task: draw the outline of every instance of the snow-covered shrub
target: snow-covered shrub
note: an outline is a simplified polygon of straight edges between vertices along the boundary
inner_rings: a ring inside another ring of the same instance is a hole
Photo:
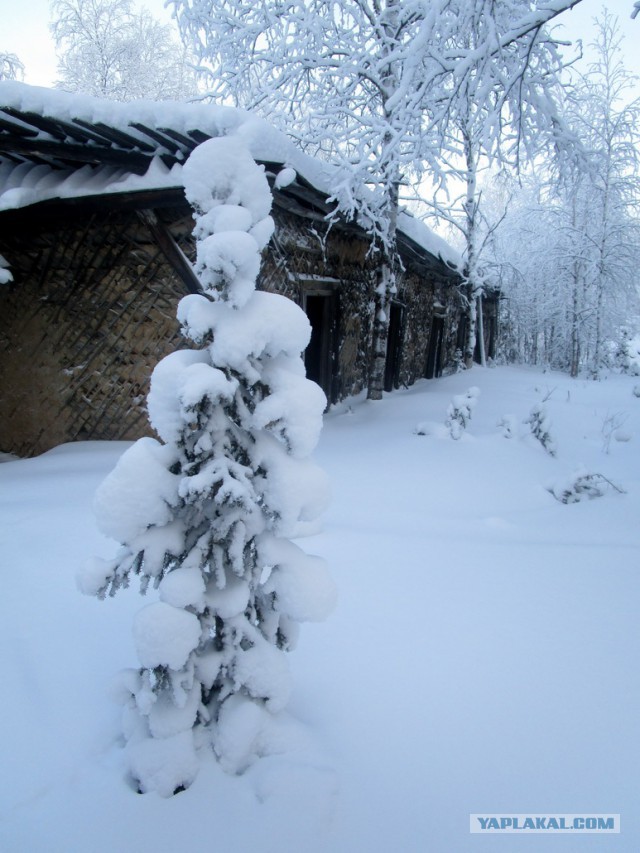
[[[476,406],[480,391],[477,387],[473,386],[467,390],[464,394],[454,396],[447,409],[445,424],[452,438],[458,440],[462,435],[466,429],[471,418],[473,410]]]
[[[636,385],[632,390],[633,395],[638,398],[640,398],[640,385]]]
[[[603,442],[603,453],[609,454],[612,440],[623,443],[631,440],[631,434],[621,428],[629,417],[626,413],[615,413],[607,415],[604,419],[602,428]]]
[[[452,362],[452,373],[460,373],[466,370],[465,363],[462,351],[460,348],[456,348],[453,355]]]
[[[503,437],[510,439],[518,435],[518,426],[516,417],[510,414],[502,417],[497,423],[497,427],[501,430]]]
[[[585,468],[580,468],[570,476],[548,487],[548,491],[559,501],[564,504],[575,503],[587,499],[591,499],[603,496],[611,489],[619,493],[624,493],[624,490],[617,486],[601,474],[594,472],[588,472]]]
[[[444,424],[430,421],[425,421],[418,423],[414,429],[414,434],[422,436],[432,436],[438,438],[448,438],[450,434],[448,429]]]
[[[546,451],[552,456],[556,456],[557,450],[556,443],[551,433],[551,423],[546,408],[541,402],[532,406],[529,417],[523,422],[529,425],[532,434],[541,444]]]
[[[170,354],[154,368],[148,400],[149,419],[160,440],[144,437],[128,449],[97,492],[95,506],[100,530],[124,544],[113,561],[94,561],[81,578],[82,590],[103,597],[127,585],[131,574],[140,575],[143,592],[151,582],[160,598],[139,611],[133,626],[140,668],[124,673],[120,692],[125,704],[125,733],[130,772],[140,791],[168,796],[192,783],[198,769],[197,750],[210,743],[225,770],[238,773],[267,748],[260,733],[264,722],[287,703],[290,687],[285,652],[295,646],[299,621],[324,619],[333,606],[336,591],[322,560],[308,555],[284,537],[294,534],[297,523],[311,520],[324,509],[327,482],[308,458],[318,439],[326,401],[318,385],[306,379],[301,354],[310,339],[310,327],[304,312],[286,297],[254,290],[262,251],[272,232],[270,191],[263,171],[251,158],[238,137],[210,139],[195,150],[183,168],[185,193],[196,214],[197,272],[203,293],[182,298],[177,314],[190,347]]]
[[[620,359],[621,367],[624,372],[634,376],[640,376],[640,334],[633,337],[629,336],[624,339],[621,345]]]

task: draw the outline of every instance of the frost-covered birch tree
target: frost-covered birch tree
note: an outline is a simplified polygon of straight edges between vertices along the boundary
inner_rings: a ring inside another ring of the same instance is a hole
[[[448,132],[464,101],[481,104],[490,92],[497,93],[492,114],[495,120],[484,127],[486,138],[499,136],[504,108],[508,103],[510,119],[525,136],[529,126],[553,125],[553,117],[541,107],[535,90],[523,84],[523,71],[537,61],[544,25],[577,0],[554,0],[532,4],[524,0],[340,0],[308,0],[283,4],[280,0],[171,0],[186,43],[198,53],[214,94],[234,98],[241,106],[259,110],[298,138],[312,151],[325,153],[340,164],[333,190],[341,214],[357,218],[369,230],[379,259],[377,279],[374,283],[374,317],[369,385],[369,398],[380,399],[382,392],[389,316],[388,305],[396,290],[399,263],[396,253],[397,213],[403,185],[428,171],[437,180],[443,177],[441,154],[447,146]],[[464,34],[476,33],[472,43]]]
[[[487,260],[491,265],[502,294],[501,315],[502,331],[500,353],[509,362],[552,365],[563,368],[566,351],[566,302],[564,290],[558,278],[558,260],[561,255],[557,239],[558,235],[551,222],[550,201],[536,181],[536,175],[528,175],[524,186],[512,186],[506,190],[510,197],[508,212],[493,235],[488,247]],[[484,201],[490,200],[491,192],[486,192]]]
[[[506,206],[488,217],[482,198],[481,175],[495,175],[498,170],[507,170],[516,174],[543,151],[564,161],[575,157],[576,139],[570,128],[563,121],[558,107],[562,99],[561,75],[565,63],[557,42],[545,28],[539,27],[504,47],[497,38],[495,51],[476,66],[472,74],[460,77],[458,93],[448,103],[439,128],[441,139],[439,172],[433,167],[431,173],[439,176],[433,185],[433,197],[420,199],[430,215],[447,222],[461,238],[464,262],[461,295],[466,317],[463,359],[467,369],[472,366],[478,342],[481,363],[486,359],[480,324],[482,319],[481,302],[489,269],[488,259],[483,257],[484,248],[506,211]],[[507,33],[514,20],[525,14],[527,7],[516,2],[499,4],[459,1],[457,15],[462,25],[454,35],[460,51],[470,54],[485,45],[489,34]]]
[[[619,33],[616,21],[606,12],[597,23],[597,36],[592,48],[596,57],[585,74],[578,76],[567,90],[565,118],[582,143],[583,157],[558,183],[555,174],[539,170],[531,197],[516,205],[497,236],[495,262],[502,265],[507,325],[513,326],[513,351],[526,361],[546,363],[576,375],[583,369],[595,375],[608,359],[607,343],[615,343],[638,315],[637,269],[640,258],[640,235],[637,210],[640,203],[640,165],[638,157],[639,101],[633,98],[634,81],[620,62]]]
[[[285,652],[295,646],[299,621],[324,619],[334,603],[335,591],[323,561],[306,554],[286,537],[325,508],[325,477],[308,458],[318,439],[326,400],[318,386],[305,378],[301,355],[311,334],[304,311],[283,296],[254,290],[262,250],[271,236],[270,193],[264,172],[249,156],[239,135],[233,134],[206,141],[193,152],[183,169],[185,192],[196,214],[197,272],[203,292],[184,297],[177,313],[188,347],[168,355],[154,369],[148,401],[149,419],[160,440],[143,437],[126,451],[95,497],[100,530],[124,545],[114,560],[94,560],[81,578],[83,592],[103,597],[127,585],[132,574],[140,577],[143,593],[150,584],[159,589],[159,600],[145,606],[134,619],[134,636],[140,667],[124,673],[121,683],[129,771],[139,790],[168,796],[191,783],[198,769],[197,751],[211,745],[222,766],[229,772],[240,773],[258,756],[269,751],[267,729],[270,715],[285,707],[290,689]]]
[[[173,34],[170,25],[159,23],[145,8],[136,11],[131,0],[51,0],[52,21],[51,29],[56,45],[60,78],[56,85],[66,91],[87,93],[99,97],[125,101],[145,98],[154,100],[187,99],[197,94],[196,77],[187,60],[187,53]]]
[[[486,358],[482,325],[482,299],[491,275],[492,266],[484,251],[495,230],[506,214],[506,206],[495,215],[495,194],[493,200],[493,216],[487,214],[481,183],[482,176],[495,175],[496,166],[503,167],[508,160],[502,156],[503,149],[485,151],[477,135],[473,119],[476,106],[469,103],[468,114],[457,119],[453,124],[449,147],[453,153],[443,150],[443,167],[447,172],[447,180],[433,187],[433,196],[425,203],[424,196],[418,200],[420,207],[426,208],[426,216],[447,223],[454,235],[461,243],[463,261],[461,282],[459,292],[465,318],[464,339],[461,355],[465,369],[473,367],[476,350],[480,351],[480,363],[485,366]],[[451,197],[449,190],[452,184],[461,186],[463,191]]]
[[[8,52],[0,51],[0,80],[18,80],[24,78],[24,65],[16,54]]]
[[[573,316],[571,373],[576,376],[581,366],[586,366],[595,374],[603,364],[605,339],[617,337],[615,327],[621,325],[623,305],[628,304],[627,298],[637,286],[637,270],[640,259],[640,98],[632,97],[639,81],[626,71],[620,57],[621,35],[617,20],[605,10],[596,23],[597,32],[594,44],[595,59],[570,95],[570,118],[589,154],[588,168],[578,176],[570,190],[572,226],[579,225],[579,246],[572,254],[574,266],[574,292],[577,298],[583,293],[585,304]],[[585,322],[589,326],[587,350],[580,352],[579,326]]]

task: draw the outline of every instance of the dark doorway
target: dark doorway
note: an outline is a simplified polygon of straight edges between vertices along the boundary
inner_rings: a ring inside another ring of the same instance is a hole
[[[384,382],[384,390],[388,392],[399,387],[401,359],[402,355],[402,343],[404,319],[404,306],[398,303],[391,303],[390,307],[389,324]]]
[[[442,354],[444,334],[444,317],[436,315],[432,320],[431,330],[429,340],[425,377],[429,379],[440,377],[442,372]]]
[[[460,316],[457,330],[456,347],[460,352],[463,357],[464,355],[466,337],[467,323],[468,322],[466,314],[462,313]]]
[[[457,333],[457,348],[460,352],[464,360],[467,330],[468,326],[468,318],[465,314],[461,315]],[[476,339],[473,358],[474,362],[480,364],[481,362],[481,356],[480,343],[477,327],[476,332]]]
[[[335,329],[337,317],[337,293],[304,293],[303,298],[303,306],[311,325],[311,337],[310,342],[305,351],[304,356],[307,377],[318,384],[323,389],[329,403],[335,402],[334,378],[335,344]]]

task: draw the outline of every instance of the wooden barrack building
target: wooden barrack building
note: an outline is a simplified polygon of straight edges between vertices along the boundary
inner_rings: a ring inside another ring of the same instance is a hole
[[[0,361],[0,451],[30,456],[70,440],[134,439],[149,431],[145,404],[150,373],[159,359],[183,344],[175,317],[178,299],[198,286],[189,260],[193,257],[192,218],[179,181],[179,167],[197,144],[220,132],[220,124],[233,119],[234,110],[210,119],[205,105],[143,105],[114,105],[12,83],[0,83],[0,283]],[[330,404],[365,389],[371,336],[371,305],[375,263],[365,232],[354,224],[338,220],[327,227],[328,192],[304,172],[310,158],[254,155],[264,166],[273,189],[275,232],[264,258],[259,287],[287,295],[304,307],[314,331],[305,356],[308,374],[323,387]],[[461,313],[453,253],[420,224],[404,216],[398,241],[404,268],[398,294],[391,310],[386,379],[387,391],[453,367]],[[280,187],[275,176],[293,160],[296,178]],[[490,336],[493,327],[488,315],[485,325]]]

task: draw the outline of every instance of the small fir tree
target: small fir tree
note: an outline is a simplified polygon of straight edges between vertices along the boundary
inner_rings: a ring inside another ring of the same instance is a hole
[[[471,419],[473,411],[477,403],[480,393],[479,388],[472,386],[462,395],[455,395],[447,408],[445,424],[449,431],[451,437],[455,440],[460,439],[467,427]]]
[[[183,333],[193,347],[169,354],[154,370],[148,402],[150,421],[161,441],[144,437],[127,450],[97,493],[96,508],[100,528],[125,546],[113,561],[94,561],[83,577],[83,591],[103,597],[127,585],[132,573],[141,577],[143,592],[151,581],[161,598],[141,609],[134,622],[134,636],[141,667],[126,672],[122,680],[128,763],[138,789],[168,796],[192,783],[198,768],[197,749],[210,743],[225,770],[238,773],[267,748],[262,734],[270,712],[281,710],[289,698],[289,677],[284,652],[294,647],[299,621],[324,619],[334,603],[335,590],[322,560],[309,556],[288,540],[298,522],[316,517],[324,506],[324,478],[307,458],[318,440],[325,398],[318,386],[305,378],[301,355],[311,335],[308,320],[300,308],[284,297],[254,290],[262,250],[272,233],[271,194],[262,168],[256,165],[236,134],[207,141],[195,150],[183,169],[185,192],[196,214],[197,272],[204,293],[185,297],[177,310]]]
[[[551,430],[551,422],[546,407],[541,402],[533,406],[528,417],[524,423],[529,425],[532,434],[540,443],[546,452],[554,458],[557,454],[557,446]]]

